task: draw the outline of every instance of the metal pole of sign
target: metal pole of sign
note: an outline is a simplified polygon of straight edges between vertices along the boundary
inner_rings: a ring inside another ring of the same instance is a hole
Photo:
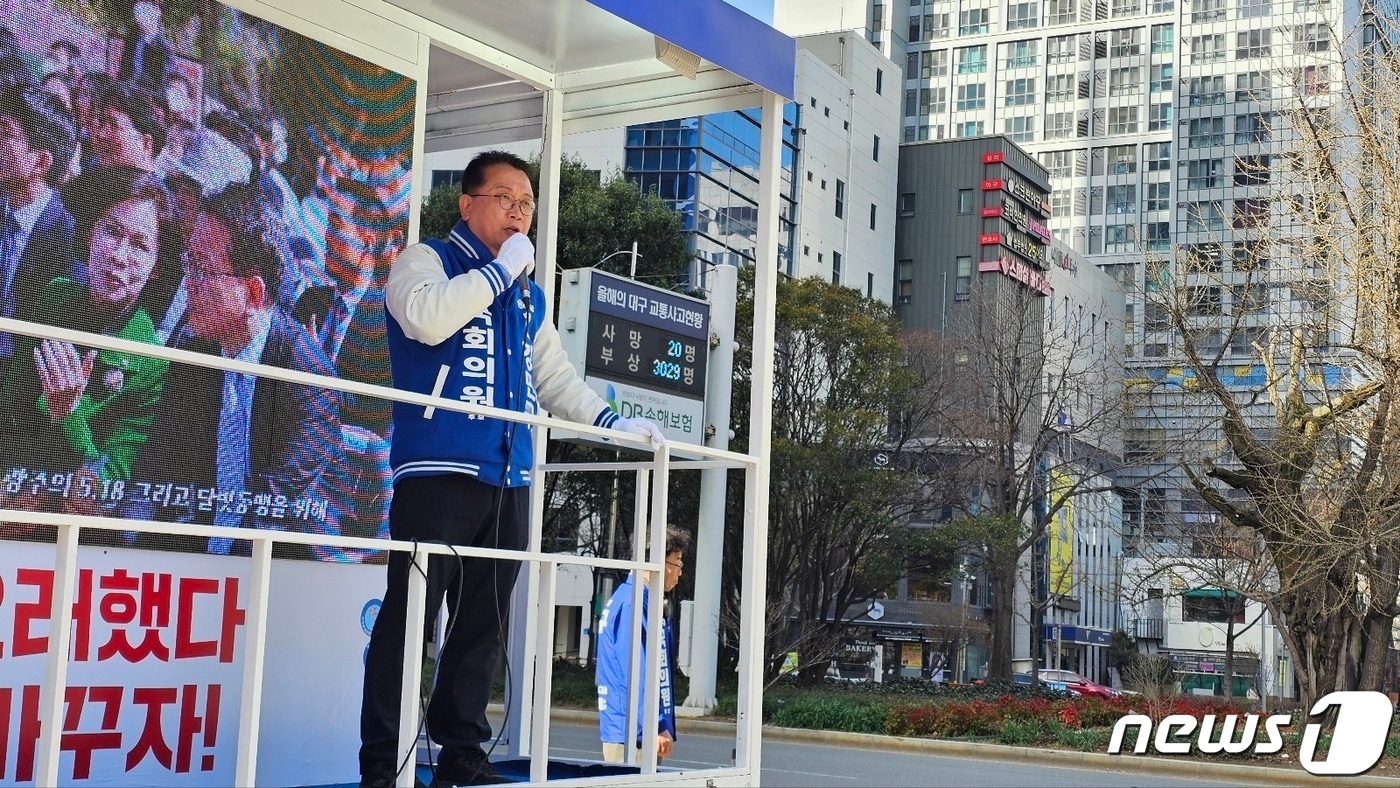
[[[631,248],[631,260],[629,277],[635,280],[637,272],[637,267],[639,255],[638,250],[638,243],[634,238]]]

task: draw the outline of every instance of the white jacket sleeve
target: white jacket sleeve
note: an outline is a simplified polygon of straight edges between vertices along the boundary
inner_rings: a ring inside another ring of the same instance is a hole
[[[386,285],[386,308],[409,338],[427,345],[436,345],[447,339],[488,308],[491,302],[512,283],[506,278],[502,267],[495,262],[449,279],[437,254],[431,247],[420,243],[404,249],[392,263]]]
[[[536,336],[533,351],[534,383],[542,406],[553,415],[572,421],[610,427],[617,418],[607,403],[580,378],[562,348],[558,332],[551,319],[546,318]],[[545,315],[551,314],[547,303],[536,307],[546,310]]]

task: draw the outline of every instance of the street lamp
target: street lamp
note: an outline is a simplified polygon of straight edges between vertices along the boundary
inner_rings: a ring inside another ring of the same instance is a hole
[[[638,242],[634,240],[630,250],[619,250],[605,256],[590,267],[596,268],[600,266],[608,260],[619,255],[626,254],[631,254],[631,263],[629,277],[636,278],[637,262],[642,255],[638,252]]]
[[[964,684],[968,681],[967,660],[968,640],[966,630],[966,622],[969,603],[971,585],[976,579],[976,575],[968,573],[966,560],[965,556],[959,564],[958,572],[962,587],[962,595],[960,608],[959,647],[958,683]]]

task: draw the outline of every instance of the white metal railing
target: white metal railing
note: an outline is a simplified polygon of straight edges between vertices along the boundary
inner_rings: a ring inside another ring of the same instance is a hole
[[[551,472],[636,470],[637,496],[632,559],[611,559],[527,549],[522,551],[281,531],[230,528],[220,526],[50,513],[0,508],[0,521],[52,526],[57,529],[54,585],[44,683],[40,695],[40,730],[35,777],[36,785],[58,785],[62,718],[71,638],[68,616],[73,604],[79,535],[82,529],[114,530],[140,533],[245,539],[252,543],[235,785],[255,784],[273,544],[296,544],[411,553],[414,564],[425,567],[429,554],[522,561],[534,565],[540,589],[539,609],[552,612],[555,604],[555,573],[562,565],[649,572],[648,632],[660,633],[669,471],[715,468],[744,468],[750,486],[756,481],[759,458],[692,444],[662,446],[650,462],[542,464],[537,456],[538,484]],[[1,317],[0,332],[66,341],[84,346],[164,359],[171,362],[250,374],[263,378],[568,431],[651,450],[648,439],[628,433],[357,382]],[[399,762],[416,750],[419,726],[418,697],[426,599],[426,573],[410,572],[400,719]],[[535,632],[534,682],[521,681],[532,702],[530,782],[543,783],[547,776],[554,615],[543,615]],[[656,719],[659,711],[661,649],[651,648],[645,665],[643,719]],[[640,773],[648,783],[683,782],[683,775],[657,774],[656,726],[645,724]],[[752,759],[740,757],[736,767],[703,770],[705,780],[752,778]],[[740,743],[757,741],[759,720],[741,710],[735,735]],[[624,776],[550,782],[559,785],[634,785],[636,777]],[[633,615],[630,678],[640,672],[641,618]],[[762,648],[762,625],[744,629],[740,650]],[[759,690],[755,678],[740,664],[740,697]],[[753,536],[751,505],[745,526],[746,560]],[[628,697],[628,732],[636,729],[636,704]],[[414,768],[401,772],[398,785],[413,786]],[[643,586],[634,583],[634,610],[641,610]],[[649,561],[643,557],[643,532],[650,525]],[[632,747],[625,747],[629,764],[635,762]],[[673,452],[695,459],[671,460]],[[744,593],[755,591],[747,581]]]

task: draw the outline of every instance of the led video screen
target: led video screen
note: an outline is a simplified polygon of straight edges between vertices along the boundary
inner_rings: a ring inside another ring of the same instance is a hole
[[[209,0],[38,0],[0,3],[0,315],[304,372],[389,385],[382,288],[390,263],[405,241],[410,208],[415,81],[262,19]],[[86,542],[226,554],[249,550],[234,528],[254,528],[374,537],[387,534],[389,403],[320,388],[14,334],[0,336],[0,499],[4,508],[228,526],[230,537],[208,539],[85,530]],[[362,551],[293,546],[281,555],[337,561],[365,561]],[[45,539],[43,527],[0,524],[0,539]]]

